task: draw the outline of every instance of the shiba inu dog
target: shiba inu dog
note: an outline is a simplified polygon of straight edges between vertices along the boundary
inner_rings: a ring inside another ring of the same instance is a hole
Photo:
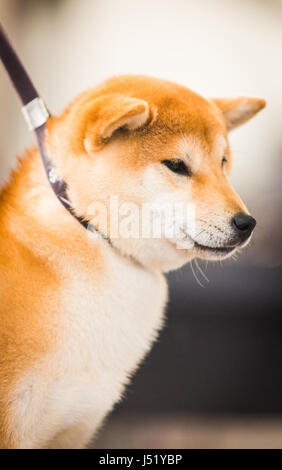
[[[256,223],[227,181],[232,162],[227,133],[248,120],[265,106],[265,100],[257,98],[206,99],[184,87],[168,81],[142,76],[123,76],[113,78],[78,97],[60,116],[49,118],[46,145],[57,176],[67,182],[68,196],[75,214],[93,223],[89,232],[62,206],[52,191],[43,168],[37,148],[31,149],[22,157],[0,195],[0,448],[78,448],[85,447],[115,403],[120,399],[127,383],[161,329],[168,288],[163,273],[178,268],[195,257],[214,260],[226,258],[248,242]],[[167,224],[175,228],[173,235],[156,237],[140,235],[147,222],[140,222],[140,214],[134,219],[140,230],[138,236],[122,236],[114,229],[113,219],[117,211],[110,210],[112,197],[117,198],[125,216],[128,208],[141,209],[144,205],[163,200],[175,204],[193,205],[194,210],[190,225],[172,211]],[[93,206],[97,201],[103,209],[101,218]]]

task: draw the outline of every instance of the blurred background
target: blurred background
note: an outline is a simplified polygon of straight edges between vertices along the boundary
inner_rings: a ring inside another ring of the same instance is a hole
[[[36,85],[53,113],[59,112],[76,94],[112,75],[124,73],[141,73],[177,81],[206,96],[254,95],[265,98],[268,104],[266,110],[230,136],[234,160],[232,183],[258,222],[252,243],[238,259],[218,264],[201,265],[209,283],[195,267],[196,281],[190,266],[169,275],[170,295],[166,326],[152,352],[144,362],[126,393],[126,398],[108,418],[92,446],[103,448],[183,448],[282,447],[282,389],[281,242],[281,163],[282,141],[281,125],[282,41],[282,0],[0,0],[0,18]],[[0,72],[0,185],[6,180],[18,154],[34,140],[33,134],[28,133],[20,112],[18,100],[4,72]]]

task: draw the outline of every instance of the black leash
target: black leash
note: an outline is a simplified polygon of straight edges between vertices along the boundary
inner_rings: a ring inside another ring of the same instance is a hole
[[[44,146],[46,123],[50,114],[45,104],[35,88],[18,56],[9,41],[0,23],[0,57],[5,68],[23,104],[22,111],[27,122],[29,129],[35,131],[40,152],[43,164],[46,172],[47,178],[55,194],[61,203],[78,221],[82,225],[86,228],[90,228],[88,222],[81,217],[75,215],[72,207],[67,195],[66,188],[67,190],[66,182],[58,177],[55,169],[48,155]]]

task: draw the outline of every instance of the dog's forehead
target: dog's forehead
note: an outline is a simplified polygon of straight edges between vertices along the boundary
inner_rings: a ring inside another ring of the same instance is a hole
[[[156,122],[156,128],[168,136],[176,135],[182,140],[182,144],[195,149],[197,146],[211,155],[221,153],[227,145],[227,139],[226,128],[222,114],[215,104],[210,100],[204,98],[188,89],[183,89],[181,93],[163,94],[157,103],[158,115]]]
[[[225,126],[220,114],[213,104],[197,98],[187,103],[174,103],[174,107],[170,109],[167,107],[165,111],[160,113],[159,126],[159,130],[163,137],[163,141],[169,146],[171,145],[172,152],[174,152],[174,147],[179,157],[188,158],[203,157],[218,158],[223,156],[228,147],[228,140]]]

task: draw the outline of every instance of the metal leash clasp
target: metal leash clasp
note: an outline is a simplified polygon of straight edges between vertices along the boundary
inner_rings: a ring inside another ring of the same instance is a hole
[[[23,114],[28,126],[29,130],[34,130],[46,123],[49,116],[49,113],[46,106],[44,102],[41,97],[37,97],[31,101],[21,108]]]

